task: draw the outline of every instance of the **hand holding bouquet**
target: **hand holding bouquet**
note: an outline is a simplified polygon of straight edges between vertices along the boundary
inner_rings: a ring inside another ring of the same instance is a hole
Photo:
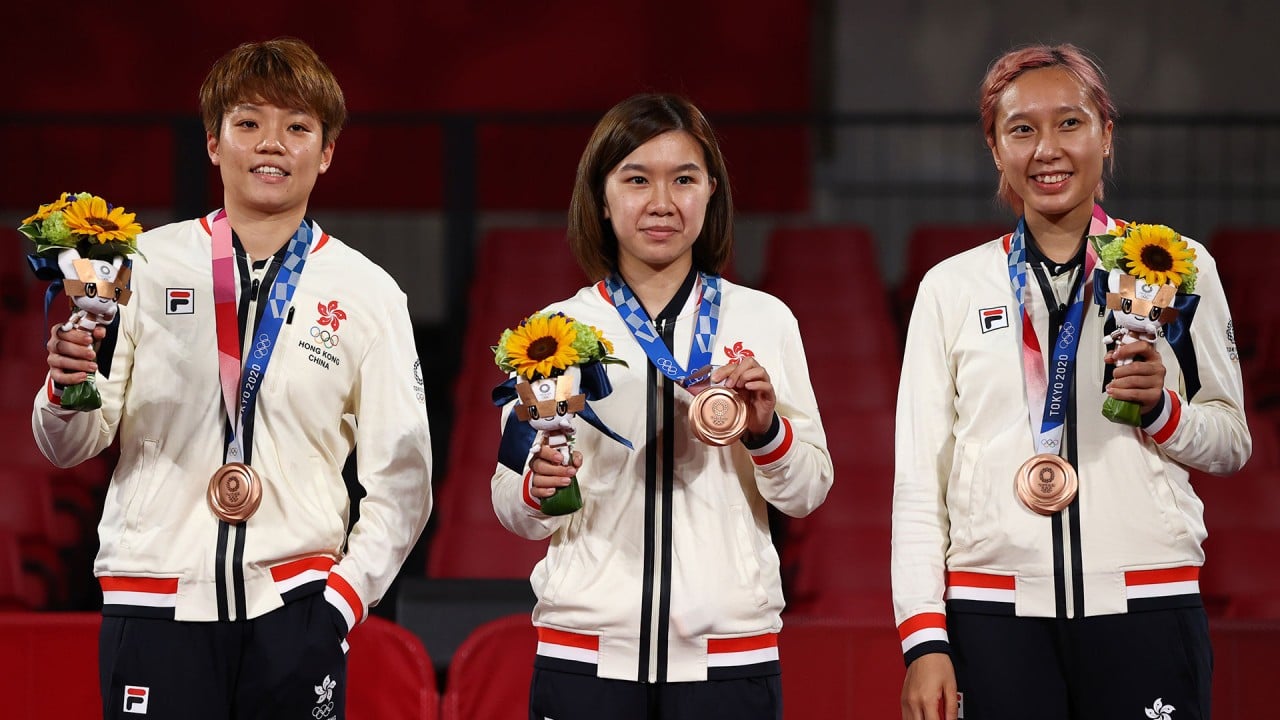
[[[136,238],[142,230],[134,215],[89,193],[63,193],[57,201],[40,206],[37,212],[24,220],[18,230],[35,243],[35,251],[29,258],[38,277],[61,285],[71,302],[72,315],[61,328],[65,331],[78,327],[91,333],[99,324],[108,325],[113,322],[119,305],[126,305],[132,294],[128,288],[130,269],[125,257],[137,252]],[[61,407],[80,410],[91,410],[101,406],[101,399],[91,374],[86,381],[63,389]]]
[[[573,418],[586,407],[586,397],[580,388],[583,367],[595,364],[626,364],[612,355],[612,344],[595,328],[558,313],[535,313],[515,328],[505,330],[494,348],[496,365],[505,372],[515,374],[517,401],[515,408],[516,417],[540,432],[542,445],[558,449],[564,465],[570,464],[575,435]],[[542,512],[551,515],[569,514],[583,507],[576,475],[568,486],[557,490],[554,495],[541,501]]]

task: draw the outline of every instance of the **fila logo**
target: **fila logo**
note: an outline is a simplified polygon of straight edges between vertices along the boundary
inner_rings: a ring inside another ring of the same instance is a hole
[[[165,312],[168,315],[183,314],[194,314],[194,293],[193,288],[166,288],[166,301]]]
[[[125,685],[125,689],[123,712],[133,714],[147,714],[147,707],[149,699],[149,688],[145,687]]]
[[[981,328],[984,334],[991,331],[1008,327],[1009,323],[1006,306],[984,308],[979,310]]]

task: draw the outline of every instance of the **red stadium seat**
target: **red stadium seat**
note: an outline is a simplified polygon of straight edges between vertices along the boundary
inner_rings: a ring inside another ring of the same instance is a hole
[[[441,720],[526,720],[528,716],[528,697],[537,645],[537,634],[526,613],[496,619],[478,627],[456,651],[448,672],[442,706]]]
[[[915,228],[907,239],[905,269],[895,293],[898,316],[904,334],[920,281],[929,270],[943,260],[1008,233],[1013,229],[1013,224],[985,224],[972,224],[922,225]]]
[[[418,637],[395,623],[377,616],[372,616],[353,629],[348,638],[347,717],[351,720],[435,720],[438,716],[439,696],[432,662]]]

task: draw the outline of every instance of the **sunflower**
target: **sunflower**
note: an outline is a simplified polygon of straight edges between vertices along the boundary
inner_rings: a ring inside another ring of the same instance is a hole
[[[101,244],[116,242],[131,245],[136,236],[143,230],[135,220],[136,214],[125,212],[123,208],[117,207],[109,209],[105,200],[97,196],[77,199],[69,204],[64,211],[67,227],[74,233],[88,237]]]
[[[1124,242],[1124,256],[1129,273],[1153,285],[1171,284],[1178,288],[1194,277],[1196,270],[1194,263],[1196,253],[1177,232],[1163,225],[1135,224],[1130,226]]]
[[[531,380],[537,377],[548,377],[556,370],[563,370],[579,361],[579,352],[572,346],[577,337],[573,321],[561,314],[550,315],[534,314],[513,331],[503,344],[509,364],[520,374]]]
[[[24,219],[21,223],[24,225],[39,221],[43,221],[47,219],[54,213],[64,209],[76,199],[75,196],[64,192],[57,201],[41,205],[35,214]]]

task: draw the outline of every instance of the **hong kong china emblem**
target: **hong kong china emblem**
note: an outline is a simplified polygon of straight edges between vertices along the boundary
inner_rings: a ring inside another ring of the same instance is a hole
[[[348,319],[347,313],[340,308],[337,300],[326,302],[322,301],[317,304],[318,316],[309,331],[309,336],[299,340],[299,347],[307,351],[309,360],[325,369],[330,369],[341,364],[338,349],[340,342],[339,329],[343,321]]]

